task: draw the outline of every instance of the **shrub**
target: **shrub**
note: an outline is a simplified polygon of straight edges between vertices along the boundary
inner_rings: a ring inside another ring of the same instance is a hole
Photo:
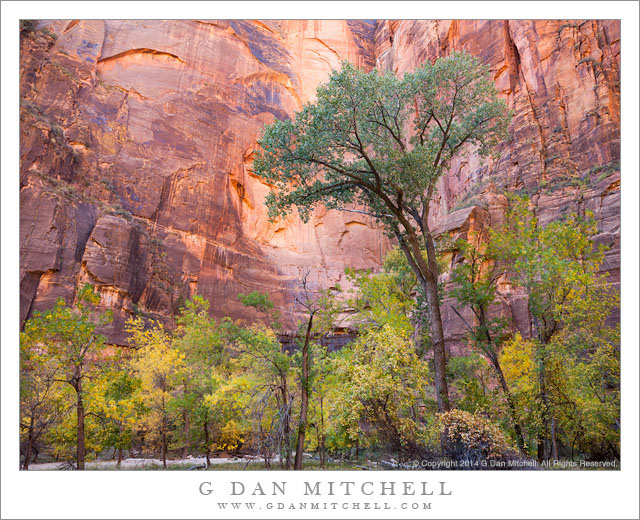
[[[445,443],[445,455],[458,462],[461,469],[480,469],[486,466],[486,461],[504,461],[518,457],[516,450],[499,427],[480,415],[470,413],[462,410],[455,409],[438,415],[438,427],[441,435],[445,436],[448,442]]]

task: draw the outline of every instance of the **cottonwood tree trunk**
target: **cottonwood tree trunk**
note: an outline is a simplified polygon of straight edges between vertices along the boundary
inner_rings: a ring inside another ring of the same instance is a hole
[[[182,458],[186,459],[189,453],[189,447],[190,449],[189,441],[190,419],[187,409],[185,407],[182,412],[184,431],[184,443],[182,453]],[[188,385],[185,381],[183,391],[186,397],[188,390]]]
[[[163,468],[166,469],[167,467],[167,420],[165,410],[165,405],[164,396],[163,394],[162,403],[162,413],[161,436],[161,452],[162,456]],[[162,389],[164,393],[164,385]]]
[[[163,468],[166,469],[167,467],[167,446],[166,431],[163,426],[161,443],[162,443],[161,451],[162,455]]]
[[[523,432],[518,418],[514,400],[499,362],[498,356],[493,346],[494,344],[489,331],[489,324],[485,307],[479,306],[477,314],[480,326],[485,335],[487,348],[485,352],[488,356],[502,390],[506,396],[510,418],[516,435],[516,441],[521,452],[526,454]]]
[[[423,220],[422,229],[426,248],[428,264],[426,267],[427,276],[425,278],[425,291],[430,313],[430,321],[432,338],[434,351],[435,379],[438,406],[439,412],[447,412],[450,408],[447,380],[446,382],[446,366],[447,362],[443,327],[442,323],[438,293],[438,279],[439,275],[438,271],[435,246],[433,238],[426,225]],[[421,254],[419,259],[422,260]]]
[[[77,403],[77,452],[76,456],[77,460],[77,470],[85,470],[85,417],[81,379],[78,378],[76,383]]]
[[[554,416],[551,420],[551,439],[552,459],[554,460],[558,460],[558,451],[556,431],[556,421]]]
[[[323,398],[324,397],[320,396],[320,411],[321,431],[321,435],[319,436],[320,450],[320,460],[321,468],[324,469],[326,456],[325,449],[325,436],[324,421]]]
[[[283,422],[284,450],[285,448],[285,469],[289,470],[291,467],[291,453],[290,438],[291,434],[290,425],[290,406],[288,394],[287,383],[286,376],[282,375],[281,378],[281,382],[283,402],[283,409],[284,413]]]
[[[302,470],[303,451],[306,433],[309,395],[309,361],[308,348],[311,335],[313,319],[313,314],[311,314],[309,319],[302,351],[302,366],[303,370],[301,386],[301,408],[299,424],[295,459],[294,466],[294,470]]]
[[[424,292],[429,312],[430,330],[433,345],[435,381],[438,411],[442,413],[450,410],[450,406],[446,376],[446,366],[447,362],[443,329],[438,294],[438,272],[435,253],[435,246],[430,233],[423,223],[422,227],[427,253],[428,263],[424,260],[417,235],[406,218],[402,224],[407,233],[406,239],[400,238],[398,233],[400,245]]]
[[[434,356],[435,383],[438,409],[439,412],[445,412],[450,410],[450,406],[446,376],[446,365],[447,363],[444,336],[437,288],[437,281],[432,280],[427,281],[424,287],[425,289],[427,303],[429,307],[430,325]]]
[[[551,459],[551,454],[550,431],[551,427],[548,400],[545,377],[546,363],[545,355],[543,353],[541,361],[539,373],[540,397],[542,405],[541,408],[541,419],[542,427],[538,437],[538,460],[541,462]]]
[[[185,411],[183,416],[184,422],[184,435],[185,437],[182,455],[182,459],[186,459],[189,453],[189,443],[188,438],[190,426],[189,423],[189,418],[187,412]]]
[[[537,459],[541,462],[551,459],[552,455],[551,431],[552,427],[549,399],[546,382],[547,355],[546,348],[552,334],[552,330],[555,326],[550,330],[547,326],[542,327],[540,321],[529,308],[531,319],[532,328],[536,331],[539,344],[537,353],[538,363],[538,379],[540,390],[539,396],[541,403],[541,429],[539,433],[537,442],[538,448]]]

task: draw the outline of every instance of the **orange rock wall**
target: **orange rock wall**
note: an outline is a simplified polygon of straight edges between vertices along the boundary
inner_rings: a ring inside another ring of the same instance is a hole
[[[50,306],[60,296],[71,302],[78,284],[88,280],[98,286],[104,305],[114,309],[115,321],[107,332],[112,342],[124,343],[123,322],[135,312],[168,322],[184,300],[197,292],[210,300],[214,316],[254,317],[237,303],[236,293],[257,290],[268,292],[283,312],[286,328],[294,328],[296,280],[308,269],[316,288],[344,282],[344,267],[377,267],[390,244],[373,222],[365,216],[318,209],[306,225],[293,216],[275,224],[267,222],[262,200],[270,188],[250,173],[251,153],[264,124],[291,115],[314,96],[316,87],[346,58],[366,70],[376,66],[400,73],[459,47],[480,55],[491,68],[498,88],[515,112],[511,141],[506,142],[499,161],[482,165],[473,156],[453,166],[443,180],[433,225],[445,228],[448,212],[481,202],[489,207],[488,215],[500,216],[503,188],[531,192],[544,221],[570,209],[594,209],[602,225],[602,239],[611,245],[608,268],[615,274],[619,264],[619,30],[618,22],[326,21],[89,21],[44,21],[36,32],[21,35],[21,319]]]
[[[618,21],[549,20],[523,21],[484,21],[381,21],[376,30],[376,66],[400,74],[412,70],[426,59],[433,60],[454,50],[465,50],[480,57],[489,67],[497,88],[514,114],[510,130],[511,138],[502,145],[500,159],[483,164],[473,155],[455,162],[440,181],[438,207],[431,215],[433,228],[439,232],[461,228],[455,216],[465,212],[461,208],[477,205],[487,207],[483,224],[497,224],[502,217],[507,201],[501,194],[506,191],[529,195],[542,224],[571,212],[592,211],[598,221],[600,234],[595,239],[609,247],[603,269],[609,272],[611,282],[619,287],[620,245],[620,25]],[[501,305],[497,312],[512,318],[524,334],[529,332],[525,297],[507,286],[500,293]],[[464,333],[461,321],[446,301],[443,310],[444,325],[449,340],[461,339]],[[479,229],[481,223],[466,220],[462,227]]]

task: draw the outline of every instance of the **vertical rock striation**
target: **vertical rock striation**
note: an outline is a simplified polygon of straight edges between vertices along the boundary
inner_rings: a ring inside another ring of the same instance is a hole
[[[252,152],[263,125],[277,118],[287,118],[313,98],[316,88],[343,59],[370,69],[376,64],[373,49],[374,24],[360,21],[71,21],[46,22],[21,38],[21,319],[35,310],[49,307],[60,296],[71,302],[78,284],[88,280],[98,286],[104,305],[112,307],[116,317],[108,333],[112,342],[124,343],[123,324],[127,317],[138,312],[167,321],[185,299],[197,292],[210,300],[214,316],[253,317],[237,303],[236,294],[253,290],[267,291],[285,313],[287,327],[294,327],[293,291],[301,271],[312,269],[317,287],[337,283],[348,264],[361,268],[378,266],[388,244],[373,222],[365,218],[321,210],[305,225],[293,217],[273,225],[267,221],[262,200],[269,189],[250,172]]]
[[[592,211],[597,219],[600,233],[595,240],[609,247],[603,269],[609,272],[609,280],[619,289],[620,242],[620,21],[549,20],[517,21],[495,20],[473,21],[440,20],[382,21],[375,30],[377,66],[401,75],[428,60],[449,54],[453,50],[465,50],[480,57],[489,67],[498,90],[514,113],[510,130],[511,138],[501,146],[500,159],[483,164],[472,154],[453,163],[449,171],[441,178],[436,210],[432,212],[432,225],[440,232],[466,232],[470,221],[457,222],[465,207],[478,206],[484,208],[484,225],[496,225],[502,217],[508,201],[500,195],[505,191],[531,196],[539,221],[543,224],[570,212]],[[502,308],[499,312],[511,316],[522,331],[527,334],[526,299],[507,285],[501,292]],[[443,320],[450,340],[460,339],[463,331],[461,322],[445,302]]]
[[[107,332],[111,342],[124,343],[123,322],[132,314],[142,314],[168,322],[184,300],[197,292],[211,301],[214,316],[254,317],[238,304],[236,294],[253,290],[267,291],[284,313],[286,328],[295,327],[293,296],[300,273],[311,270],[316,287],[328,287],[341,281],[345,267],[378,267],[390,243],[367,216],[318,209],[306,225],[293,216],[273,224],[267,221],[262,201],[270,188],[251,173],[252,153],[264,123],[290,116],[314,97],[316,88],[345,59],[367,70],[377,66],[400,74],[453,49],[464,49],[481,56],[491,69],[498,88],[515,113],[511,140],[504,144],[500,160],[481,165],[473,155],[453,165],[442,181],[433,223],[444,229],[461,219],[446,217],[457,209],[477,205],[473,219],[496,220],[505,201],[498,195],[505,189],[530,193],[544,222],[567,211],[590,209],[596,213],[602,231],[599,240],[610,245],[606,266],[616,281],[619,263],[619,23],[614,21],[207,21],[75,20],[45,22],[21,35],[20,308],[22,321],[35,310],[49,308],[58,296],[72,302],[77,285],[89,280],[99,288],[103,304],[114,309],[115,321]],[[454,339],[457,328],[452,317],[447,327]]]

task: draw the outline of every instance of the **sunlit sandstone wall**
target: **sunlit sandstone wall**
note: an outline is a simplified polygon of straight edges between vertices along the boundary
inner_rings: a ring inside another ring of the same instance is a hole
[[[497,88],[515,114],[510,129],[511,139],[504,143],[498,160],[481,164],[475,155],[454,162],[448,173],[441,178],[437,208],[431,215],[431,226],[440,232],[453,230],[460,234],[500,223],[507,200],[501,195],[505,190],[530,196],[542,224],[568,213],[591,210],[597,219],[600,233],[596,240],[609,246],[603,270],[609,271],[611,282],[619,288],[620,238],[620,25],[618,21],[507,21],[501,20],[485,21],[418,20],[414,21],[383,21],[376,28],[376,58],[378,67],[400,74],[412,70],[426,60],[448,55],[452,50],[465,50],[480,57],[489,67]],[[528,333],[526,298],[506,283],[501,289],[501,302],[496,311],[512,317],[523,332]],[[460,339],[464,331],[461,321],[451,309],[452,301],[446,301],[443,312],[448,339]]]
[[[316,88],[344,58],[367,70],[375,66],[401,73],[458,48],[480,55],[490,67],[499,90],[515,112],[511,140],[505,143],[499,160],[481,165],[474,156],[454,164],[442,181],[432,224],[437,231],[456,230],[461,232],[499,220],[506,201],[500,195],[505,188],[530,193],[543,222],[568,211],[590,209],[596,213],[602,232],[598,239],[610,245],[606,267],[617,281],[619,262],[619,28],[618,22],[328,21],[111,21],[45,21],[39,31],[21,41],[21,318],[50,306],[58,296],[72,302],[78,284],[88,280],[98,287],[104,305],[114,309],[115,321],[108,332],[110,341],[124,344],[123,322],[136,312],[168,322],[183,300],[197,292],[211,301],[212,315],[252,319],[253,315],[237,303],[237,292],[267,291],[284,313],[287,328],[293,328],[296,280],[308,269],[315,287],[329,287],[344,280],[344,267],[377,267],[390,244],[374,223],[362,215],[318,210],[307,225],[294,216],[274,224],[267,221],[262,200],[269,189],[250,172],[252,150],[264,124],[291,115],[313,97]],[[524,299],[505,286],[500,312],[511,314],[524,329]],[[460,322],[445,309],[446,332],[454,342],[461,334]]]
[[[127,317],[136,312],[167,320],[184,300],[197,292],[210,300],[213,316],[253,317],[235,299],[239,291],[266,290],[285,314],[286,326],[293,327],[293,293],[301,273],[311,269],[310,282],[324,288],[342,280],[345,266],[362,268],[378,266],[388,243],[372,221],[361,215],[318,210],[307,225],[294,217],[274,224],[267,222],[263,200],[269,188],[249,172],[252,151],[264,124],[291,115],[314,97],[316,87],[345,59],[367,69],[374,67],[373,23],[338,21],[57,21],[45,24],[35,38],[22,38],[21,97],[21,318],[50,306],[60,296],[72,302],[76,285],[88,280],[98,286],[103,303],[116,311],[109,340],[123,343],[122,326]]]

